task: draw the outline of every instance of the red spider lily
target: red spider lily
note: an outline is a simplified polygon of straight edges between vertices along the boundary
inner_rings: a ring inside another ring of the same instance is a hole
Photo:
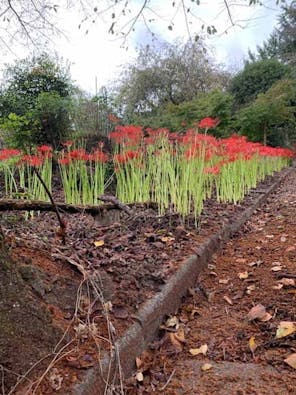
[[[142,141],[143,137],[143,131],[141,126],[135,126],[131,125],[123,126],[120,125],[116,127],[114,131],[109,134],[109,138],[118,144],[132,145],[136,145],[140,143]]]
[[[85,161],[89,160],[89,156],[86,152],[85,149],[81,148],[69,152],[70,158],[76,160],[80,160]]]
[[[198,124],[198,127],[204,129],[208,129],[216,127],[220,122],[221,121],[217,118],[205,117],[207,118],[203,118]]]
[[[39,154],[45,157],[46,158],[48,158],[52,157],[52,147],[47,145],[43,145],[38,147],[37,146],[37,150],[38,154]]]
[[[62,158],[58,159],[58,163],[62,165],[69,165],[71,162],[71,158],[67,157]]]
[[[70,141],[64,141],[66,142],[62,143],[62,146],[69,148],[70,147],[73,145],[73,141],[69,140]]]
[[[20,151],[16,149],[4,149],[0,151],[0,160],[5,160],[10,159],[17,156],[21,155],[21,151]]]
[[[130,150],[120,154],[115,154],[113,157],[114,162],[118,164],[122,164],[126,163],[130,160],[136,159],[139,158],[140,154],[140,152],[138,151],[130,151]]]
[[[92,160],[96,162],[104,163],[108,161],[108,155],[103,152],[100,150],[95,150],[90,156],[90,160]]]
[[[216,165],[215,166],[209,167],[204,169],[204,173],[207,174],[218,175],[220,172],[220,166]]]
[[[30,166],[34,166],[36,167],[41,166],[43,162],[43,158],[35,155],[24,155],[21,160],[23,162],[24,162]]]

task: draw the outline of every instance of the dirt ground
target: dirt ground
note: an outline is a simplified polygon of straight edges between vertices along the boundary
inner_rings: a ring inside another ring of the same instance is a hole
[[[285,359],[296,353],[296,235],[296,175],[294,171],[268,199],[266,204],[256,212],[236,236],[231,239],[219,253],[215,255],[207,270],[203,272],[196,287],[190,290],[181,308],[176,315],[165,322],[159,338],[137,360],[138,370],[126,384],[126,394],[162,394],[231,395],[296,394],[296,366],[294,357],[294,368],[288,365]],[[291,333],[285,332],[283,337],[276,336],[281,321],[292,325]]]
[[[51,213],[35,214],[26,220],[24,214],[9,212],[2,216],[1,223],[10,251],[18,270],[35,301],[51,314],[52,323],[64,333],[59,344],[52,343],[53,352],[26,376],[23,372],[32,367],[18,349],[11,354],[9,363],[2,372],[2,386],[8,394],[70,394],[72,385],[80,381],[80,373],[93,366],[112,349],[112,344],[136,319],[136,314],[146,300],[154,296],[189,255],[193,253],[200,243],[220,228],[222,224],[233,219],[257,198],[256,192],[251,192],[240,205],[218,204],[212,200],[207,201],[197,227],[192,217],[184,221],[171,212],[160,218],[156,210],[148,206],[134,207],[131,215],[116,211],[106,214],[105,218],[82,214],[62,214],[67,226],[66,246],[62,244],[58,234],[56,216]],[[274,339],[279,322],[295,320],[295,285],[279,283],[282,278],[295,279],[296,249],[296,237],[294,233],[294,221],[296,206],[296,176],[295,171],[271,198],[265,207],[257,211],[253,218],[211,263],[207,272],[203,273],[196,287],[192,289],[177,315],[163,325],[159,339],[137,360],[139,372],[125,382],[125,393],[130,394],[152,393],[179,394],[292,394],[295,383],[295,371],[282,361],[289,355],[296,352],[295,333],[282,339]],[[272,317],[264,322],[257,319],[248,320],[247,313],[260,302]],[[205,356],[191,356],[189,351],[205,344],[208,349]],[[211,369],[202,372],[201,368],[206,361],[212,365]],[[256,348],[250,351],[250,339],[253,335]],[[24,366],[19,372],[15,369],[21,362]],[[243,381],[239,374],[244,369]]]

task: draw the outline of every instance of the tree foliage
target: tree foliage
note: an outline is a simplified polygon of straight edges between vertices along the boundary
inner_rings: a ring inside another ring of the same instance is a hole
[[[126,69],[119,88],[119,101],[123,104],[123,108],[126,115],[127,119],[132,120],[135,115],[152,114],[160,107],[169,103],[177,105],[183,102],[192,100],[199,94],[224,85],[226,76],[212,65],[202,43],[193,43],[190,41],[184,44],[177,42],[173,44],[163,43],[159,48],[148,46],[140,49],[136,63],[127,65]]]
[[[296,80],[284,79],[276,82],[266,93],[259,94],[257,98],[247,106],[240,110],[236,115],[236,124],[242,134],[246,134],[253,140],[274,145],[289,145],[295,138],[295,129],[296,123],[295,119],[296,103]]]
[[[230,91],[234,96],[235,102],[238,107],[249,103],[253,100],[255,100],[258,94],[266,92],[274,83],[286,76],[291,69],[287,66],[274,59],[267,59],[250,63],[246,63],[244,69],[233,78],[230,84]]]
[[[20,146],[27,144],[50,143],[57,147],[61,139],[65,138],[71,127],[70,113],[71,99],[73,88],[68,69],[61,66],[47,55],[43,54],[39,56],[30,58],[16,62],[13,66],[8,67],[5,73],[3,85],[0,94],[0,109],[1,129],[4,130],[4,135],[11,144]],[[15,129],[13,132],[12,125],[15,122]]]

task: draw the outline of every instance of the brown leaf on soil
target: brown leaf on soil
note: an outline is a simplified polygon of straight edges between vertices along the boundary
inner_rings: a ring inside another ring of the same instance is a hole
[[[282,266],[273,266],[270,270],[274,272],[277,272],[282,270]]]
[[[278,281],[278,282],[284,286],[288,287],[290,286],[294,287],[296,283],[295,284],[295,279],[289,278],[282,278],[282,279]]]
[[[253,352],[257,349],[257,345],[255,341],[255,337],[253,335],[249,340],[249,347],[253,355],[255,353]]]
[[[56,391],[58,391],[61,389],[63,378],[59,373],[58,369],[57,368],[53,368],[48,379],[51,387],[53,389]]]
[[[201,370],[203,371],[207,371],[213,368],[213,364],[212,366],[210,363],[206,363],[202,365]]]
[[[194,349],[190,349],[189,352],[191,355],[195,356],[201,354],[206,355],[207,351],[208,351],[208,347],[207,344],[204,344],[198,348]]]
[[[296,369],[296,353],[294,353],[290,355],[283,361],[286,363],[294,369]]]
[[[293,333],[296,332],[296,326],[294,322],[288,321],[281,321],[277,329],[276,334],[276,338],[282,338],[288,336]]]
[[[231,299],[226,295],[224,296],[223,297],[223,298],[229,305],[233,305],[233,303]]]
[[[178,353],[183,351],[183,347],[182,342],[179,341],[176,335],[176,333],[171,332],[170,334],[169,332],[169,337],[170,341],[174,347],[175,351]]]
[[[230,279],[219,279],[219,284],[228,284],[229,280]]]
[[[94,241],[94,243],[95,247],[99,247],[104,245],[105,243],[103,239],[96,241]]]
[[[238,273],[238,275],[239,279],[243,280],[248,278],[249,277],[249,273],[246,271],[244,272],[242,272]]]
[[[243,264],[247,262],[247,259],[243,258],[237,258],[235,262],[238,263],[242,263]]]
[[[266,313],[266,309],[262,304],[258,304],[252,308],[247,315],[248,320],[251,321],[257,319],[262,320],[260,319],[264,318],[267,312]]]

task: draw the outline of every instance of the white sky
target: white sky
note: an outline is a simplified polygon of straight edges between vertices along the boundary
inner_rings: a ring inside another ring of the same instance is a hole
[[[66,34],[68,38],[55,38],[53,48],[60,56],[71,61],[71,73],[73,78],[80,87],[93,94],[95,93],[95,80],[97,76],[98,86],[107,85],[109,81],[116,79],[120,71],[120,65],[133,60],[136,55],[135,47],[150,42],[151,38],[143,23],[140,21],[125,43],[107,32],[112,22],[111,15],[112,9],[103,15],[104,20],[99,18],[94,24],[90,23],[82,25],[82,29],[77,29],[82,17],[74,10],[63,11],[59,21],[59,26]],[[207,41],[214,49],[216,62],[234,68],[241,66],[243,57],[247,55],[248,47],[253,50],[269,36],[276,24],[276,19],[280,10],[275,6],[270,8],[241,6],[232,8],[232,16],[235,21],[246,20],[238,23],[243,27],[232,27],[227,34],[223,33],[231,24],[222,0],[208,0],[195,7],[198,15],[188,18],[190,34],[198,33],[204,20],[207,25],[214,24],[219,33]],[[162,17],[151,25],[151,29],[162,39],[172,41],[178,37],[188,39],[188,33],[183,12],[180,8],[173,19],[176,7],[172,8],[172,0],[150,0],[150,7]],[[0,66],[13,60],[12,54],[7,54],[1,57]],[[143,1],[133,0],[134,7],[131,15],[135,15]],[[22,49],[18,51],[19,57],[26,57],[29,53]],[[263,3],[273,6],[276,2],[271,0]],[[155,16],[147,11],[146,18],[155,18]],[[167,29],[173,22],[173,30]],[[89,30],[88,35],[84,33],[87,28]],[[187,0],[188,5],[193,2]],[[236,0],[231,3],[240,2]],[[128,19],[123,19],[123,23]]]

